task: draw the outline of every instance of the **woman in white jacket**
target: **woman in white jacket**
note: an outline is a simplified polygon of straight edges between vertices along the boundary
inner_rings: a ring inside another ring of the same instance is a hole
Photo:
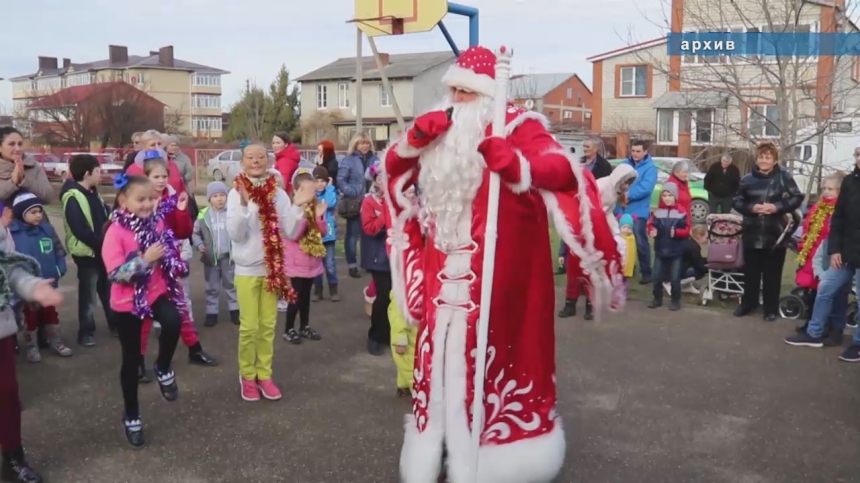
[[[257,143],[243,147],[242,173],[237,176],[227,199],[226,229],[232,242],[232,255],[235,266],[234,282],[240,314],[240,322],[238,355],[242,398],[247,401],[258,401],[261,396],[273,401],[282,398],[281,392],[272,380],[272,365],[278,298],[290,298],[292,291],[284,270],[284,237],[294,238],[304,214],[304,207],[316,197],[313,186],[296,192],[292,203],[276,177],[267,170],[268,157],[265,147]]]

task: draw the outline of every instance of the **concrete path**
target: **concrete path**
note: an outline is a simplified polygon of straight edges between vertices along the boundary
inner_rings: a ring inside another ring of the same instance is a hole
[[[732,319],[727,313],[690,306],[677,313],[647,310],[642,302],[632,301],[625,313],[594,323],[571,318],[557,323],[559,410],[565,421],[568,438],[568,460],[560,483],[745,483],[860,482],[860,366],[837,362],[837,350],[791,349],[780,341],[793,327],[789,322],[767,324],[756,318]],[[410,401],[395,398],[395,374],[391,357],[372,357],[363,350],[369,321],[364,314],[361,289],[368,276],[358,281],[346,278],[341,287],[342,303],[320,302],[312,307],[312,325],[324,335],[323,341],[295,347],[276,340],[275,377],[286,394],[281,402],[244,403],[237,392],[236,328],[228,322],[200,332],[205,348],[223,361],[217,369],[188,366],[185,348],[180,345],[175,362],[182,397],[175,403],[164,402],[153,384],[141,387],[142,411],[150,446],[140,452],[129,449],[122,436],[118,341],[109,337],[100,316],[97,348],[74,347],[76,354],[68,360],[46,354],[41,364],[20,363],[25,438],[32,462],[52,483],[207,483],[270,482],[311,483],[395,483],[403,416],[410,408]],[[76,329],[74,270],[61,282],[68,298],[60,313],[71,343]],[[195,314],[202,321],[202,269],[197,261],[193,264]]]

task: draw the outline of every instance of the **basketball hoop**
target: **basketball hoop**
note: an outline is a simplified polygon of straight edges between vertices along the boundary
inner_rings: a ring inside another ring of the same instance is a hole
[[[402,35],[404,32],[404,18],[392,18],[391,28],[392,28],[391,35]]]

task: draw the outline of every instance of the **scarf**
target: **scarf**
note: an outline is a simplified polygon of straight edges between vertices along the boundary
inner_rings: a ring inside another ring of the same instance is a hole
[[[326,250],[322,240],[322,235],[317,224],[315,210],[311,203],[305,209],[305,215],[307,222],[307,228],[304,233],[299,242],[300,247],[304,253],[317,258],[324,258],[326,254]]]
[[[155,216],[144,219],[131,214],[127,210],[121,209],[112,213],[112,221],[133,233],[142,253],[155,244],[162,243],[165,247],[165,253],[158,262],[166,282],[170,299],[180,311],[186,310],[185,298],[178,281],[180,277],[188,271],[187,263],[181,260],[177,248],[177,242],[171,229],[164,228],[160,233],[158,229],[159,218]],[[135,283],[132,314],[141,319],[150,319],[154,316],[152,309],[147,302],[146,296],[153,271],[153,267],[149,267],[144,275]],[[165,209],[171,211],[175,208],[175,200],[168,198],[159,202],[159,208],[166,204]]]
[[[40,268],[36,260],[26,255],[10,251],[0,250],[0,311],[4,311],[15,304],[16,298],[12,292],[9,282],[9,273],[16,267],[23,269],[33,276],[40,276]]]
[[[801,250],[797,258],[797,262],[798,266],[803,266],[812,252],[818,245],[819,238],[835,209],[835,202],[828,202],[822,199],[815,204],[814,211],[810,217],[808,230],[803,233],[801,240]]]
[[[295,302],[297,297],[284,270],[284,241],[281,230],[279,217],[276,207],[276,197],[279,189],[276,177],[268,174],[260,180],[253,180],[244,173],[240,173],[234,180],[234,185],[237,189],[242,188],[248,193],[249,200],[257,205],[259,220],[261,225],[264,254],[264,260],[267,271],[266,280],[266,290],[290,302]]]

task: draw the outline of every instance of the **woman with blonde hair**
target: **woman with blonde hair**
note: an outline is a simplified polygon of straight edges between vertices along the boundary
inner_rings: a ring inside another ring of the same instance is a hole
[[[370,184],[366,179],[365,174],[368,168],[379,162],[379,159],[372,150],[371,138],[366,133],[358,133],[351,141],[349,145],[349,153],[340,163],[336,179],[336,188],[342,193],[343,197],[338,204],[338,214],[346,220],[346,233],[344,238],[345,254],[349,269],[349,275],[354,278],[361,277],[358,270],[357,247],[362,231],[360,216],[361,204]]]

